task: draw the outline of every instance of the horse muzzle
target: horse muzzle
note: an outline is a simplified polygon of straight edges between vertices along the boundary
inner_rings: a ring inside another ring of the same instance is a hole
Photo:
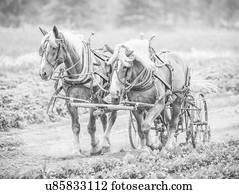
[[[46,72],[40,72],[39,74],[42,80],[43,80],[47,81],[51,79],[51,75],[50,75]]]

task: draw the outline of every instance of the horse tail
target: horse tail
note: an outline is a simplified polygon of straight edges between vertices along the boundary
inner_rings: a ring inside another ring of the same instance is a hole
[[[218,91],[218,87],[217,86],[212,80],[208,80],[205,76],[205,72],[201,71],[190,71],[190,89],[192,92],[199,93],[216,93]]]

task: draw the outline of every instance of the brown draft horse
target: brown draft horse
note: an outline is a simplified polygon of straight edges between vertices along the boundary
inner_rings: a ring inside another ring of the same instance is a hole
[[[155,106],[147,111],[145,116],[145,111],[140,110],[132,111],[137,121],[138,131],[141,141],[141,148],[148,150],[147,146],[153,149],[161,149],[162,145],[158,139],[153,140],[149,132],[154,120],[159,116],[164,109],[167,98],[165,98],[168,90],[174,91],[181,90],[185,85],[187,78],[188,66],[176,55],[169,53],[160,55],[162,62],[154,63],[150,58],[150,44],[149,40],[134,39],[122,44],[117,45],[112,56],[108,62],[108,64],[115,64],[110,90],[112,99],[122,97],[122,93],[127,89],[127,96],[130,101],[142,102],[147,103],[155,104]],[[180,97],[172,95],[170,99],[172,110],[169,116],[170,120],[169,125],[169,135],[168,140],[165,146],[167,148],[171,148],[175,140],[172,136],[172,134],[177,128],[182,101]]]
[[[102,72],[102,74],[107,75],[105,63],[97,59],[89,49],[87,53],[87,49],[83,41],[83,36],[72,32],[59,32],[56,26],[54,26],[52,31],[48,32],[40,28],[41,31],[44,36],[39,49],[39,53],[41,57],[41,62],[40,75],[43,80],[50,80],[55,70],[60,64],[64,63],[65,67],[65,72],[70,78],[67,82],[67,78],[63,83],[63,89],[67,97],[71,97],[83,99],[88,100],[92,97],[92,102],[97,103],[100,99],[95,95],[99,89],[99,85],[95,84],[93,85],[92,92],[90,85],[90,81],[88,73],[92,71],[92,66],[98,68],[96,72]],[[101,152],[104,147],[107,151],[110,147],[110,143],[108,133],[112,127],[116,119],[117,113],[115,110],[110,113],[108,129],[107,126],[107,118],[106,114],[102,114],[100,117],[102,123],[103,129],[106,132],[101,142],[96,137],[96,118],[93,113],[95,109],[90,109],[90,116],[88,126],[88,131],[91,137],[91,154],[97,154]],[[74,153],[80,155],[84,155],[81,149],[80,144],[79,136],[80,130],[80,125],[78,115],[78,107],[72,107],[70,103],[67,103],[67,108],[72,120],[72,129],[74,137]],[[92,55],[90,56],[91,60],[89,65],[86,61],[87,54]],[[96,79],[99,83],[102,82],[102,77],[96,75]],[[71,80],[79,75],[79,74],[83,76],[77,78],[73,85]]]

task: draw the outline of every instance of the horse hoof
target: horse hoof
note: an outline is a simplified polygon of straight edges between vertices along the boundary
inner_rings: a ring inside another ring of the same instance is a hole
[[[102,150],[97,150],[99,151],[91,151],[90,154],[91,156],[95,156],[100,155],[102,154]]]
[[[152,151],[161,151],[163,147],[162,144],[158,144],[160,145],[152,145],[148,147],[150,147]]]
[[[158,150],[162,148],[162,145],[160,141],[156,142],[150,144],[146,144],[149,149],[150,147],[151,151]]]
[[[150,154],[151,152],[151,148],[144,146],[146,147],[143,147],[139,150],[143,153],[145,153]]]
[[[102,149],[97,145],[96,145],[92,147],[90,153],[91,157],[92,156],[100,155],[102,153]]]
[[[80,149],[80,154],[85,157],[89,155],[89,152],[81,150]]]
[[[176,143],[175,139],[172,138],[168,140],[164,147],[166,150],[171,150],[175,148],[176,147]]]
[[[157,150],[161,151],[163,147],[163,144],[159,143],[156,147],[156,151]]]
[[[110,147],[108,146],[103,146],[102,149],[102,154],[104,154],[108,152],[110,152]]]
[[[101,150],[100,146],[99,146],[95,145],[97,146],[92,147],[90,154],[92,156],[94,156],[102,154],[102,148]]]
[[[160,146],[160,148],[159,146],[157,150],[160,151],[163,149],[163,145]]]
[[[87,155],[85,151],[79,150],[73,150],[72,153],[72,155],[80,157],[86,157]]]

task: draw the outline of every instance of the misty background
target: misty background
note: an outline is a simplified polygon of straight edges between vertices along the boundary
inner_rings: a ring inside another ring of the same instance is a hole
[[[58,24],[62,26],[73,28],[92,28],[100,30],[104,30],[106,28],[113,28],[132,27],[142,30],[147,27],[154,28],[161,28],[181,26],[200,26],[211,27],[234,28],[239,28],[239,0],[153,0],[71,0],[39,0],[35,1],[31,0],[0,0],[0,25],[7,27],[18,27],[24,24],[46,24],[44,25]]]

